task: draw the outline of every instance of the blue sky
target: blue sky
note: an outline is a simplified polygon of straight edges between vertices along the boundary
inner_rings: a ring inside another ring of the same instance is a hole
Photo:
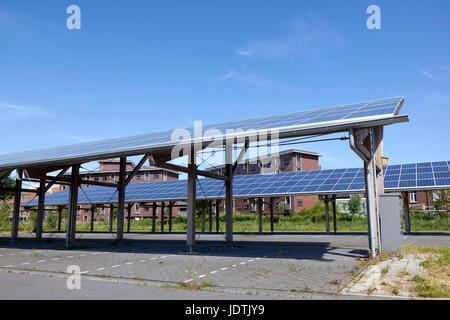
[[[191,126],[194,120],[201,120],[206,124],[398,96],[405,96],[403,112],[409,114],[411,122],[386,127],[384,153],[392,163],[450,160],[450,1],[189,1],[17,1],[3,0],[0,4],[0,122],[0,154]],[[321,164],[324,169],[363,165],[351,151],[346,141],[300,145],[296,147],[322,153]],[[67,30],[66,25],[66,7],[75,3],[81,7],[81,30]],[[366,26],[366,9],[371,3],[381,7],[381,30],[369,30]]]

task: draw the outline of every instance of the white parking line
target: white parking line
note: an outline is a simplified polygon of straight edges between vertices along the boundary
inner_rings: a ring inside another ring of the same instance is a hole
[[[65,258],[73,258],[75,256],[68,256]]]
[[[182,282],[187,283],[192,281],[195,279],[189,279]]]
[[[116,268],[121,266],[119,265],[115,265],[110,268]]]
[[[241,265],[246,264],[246,262],[242,262],[240,263]]]
[[[84,272],[80,272],[80,274],[85,274],[90,272],[88,271],[82,271]]]
[[[207,275],[202,275],[198,276],[198,278],[202,278],[206,276]]]
[[[39,260],[38,263],[41,263],[46,261],[48,260]]]
[[[3,268],[6,268],[13,267],[13,265],[6,265],[8,266],[3,266]]]
[[[221,271],[229,269],[225,267],[220,269],[223,270]]]
[[[128,262],[125,264],[130,265],[134,263],[135,262]]]
[[[232,267],[236,267],[235,263],[233,266],[232,264]]]
[[[253,262],[255,260],[248,260],[248,262]]]
[[[54,258],[51,260],[60,260],[62,258]]]
[[[24,262],[26,263],[21,263],[21,265],[29,265],[31,263],[29,262]]]
[[[159,258],[163,259],[167,257],[168,256],[162,256]]]
[[[217,271],[212,271],[209,273],[213,274],[218,272]]]
[[[104,270],[106,268],[97,268],[99,269],[95,269],[98,271]]]

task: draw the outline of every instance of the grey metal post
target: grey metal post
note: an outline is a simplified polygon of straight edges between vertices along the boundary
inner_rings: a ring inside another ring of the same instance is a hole
[[[129,203],[127,207],[127,233],[131,232],[130,231],[131,225],[131,213],[133,205],[132,203]]]
[[[226,242],[230,244],[233,240],[233,203],[232,192],[233,176],[232,169],[233,163],[232,159],[233,145],[230,143],[226,143],[226,154],[225,158],[226,158],[225,165],[226,175],[229,179],[225,182],[226,196],[225,202],[226,216]]]
[[[156,231],[156,221],[157,207],[157,203],[155,202],[153,202],[152,213],[152,232],[155,233]]]
[[[72,166],[71,180],[69,201],[68,212],[67,224],[66,239],[66,247],[69,248],[72,246],[75,240],[76,225],[77,211],[78,206],[77,201],[78,197],[79,175],[79,171],[80,165],[77,164]]]
[[[209,232],[212,232],[212,200],[209,200]]]
[[[205,201],[203,200],[201,200],[201,232],[205,233]]]
[[[189,248],[189,252],[192,252],[193,247],[195,244],[195,232],[196,202],[196,181],[197,177],[196,162],[196,156],[194,146],[191,146],[191,152],[188,165],[188,169],[187,204],[187,245]]]
[[[336,196],[334,195],[332,199],[332,203],[333,217],[333,225],[334,233],[337,233],[337,226],[336,205]]]
[[[164,232],[164,216],[165,206],[165,202],[162,202],[161,205],[161,212],[160,216],[161,224],[161,232]]]
[[[62,212],[64,208],[65,207],[59,206],[58,207],[58,218],[57,231],[60,232],[61,230],[61,224],[62,216]]]
[[[325,204],[325,212],[326,228],[326,232],[329,233],[330,231],[330,227],[329,210],[329,202],[328,195],[326,195],[325,198],[324,202]]]
[[[173,202],[170,202],[169,205],[169,233],[172,232],[172,223],[173,207]]]
[[[374,203],[373,185],[373,181],[369,164],[364,163],[365,180],[366,190],[367,213],[368,225],[369,243],[369,247],[372,257],[376,256],[377,243],[376,238],[376,223]]]
[[[409,192],[404,192],[403,195],[403,202],[405,227],[405,231],[408,235],[409,234],[411,230],[410,227],[410,219],[409,200]]]
[[[259,232],[261,233],[263,228],[262,221],[262,198],[258,198],[257,201],[258,212],[259,220]]]
[[[18,234],[20,215],[21,194],[22,184],[22,180],[23,170],[21,169],[17,169],[16,172],[16,181],[14,199],[14,207],[13,218],[11,234],[11,240],[15,240],[18,238]]]
[[[114,204],[110,204],[109,213],[109,231],[112,232],[113,230],[113,218]]]
[[[38,197],[39,195],[38,204],[37,216],[36,225],[36,240],[42,240],[43,225],[45,210],[45,178],[41,177],[40,181],[40,185],[38,191]]]
[[[220,230],[220,201],[221,201],[220,199],[216,199],[216,203],[215,207],[216,211],[216,232],[219,232]]]
[[[272,196],[270,199],[270,221],[271,233],[275,232],[274,231],[274,199]]]
[[[90,231],[93,232],[94,230],[95,213],[96,207],[95,209],[95,205],[92,205],[90,209],[91,216],[90,223]]]
[[[123,238],[124,221],[125,201],[126,178],[126,157],[121,157],[120,160],[119,184],[118,193],[118,211],[117,218],[116,239],[120,242]]]

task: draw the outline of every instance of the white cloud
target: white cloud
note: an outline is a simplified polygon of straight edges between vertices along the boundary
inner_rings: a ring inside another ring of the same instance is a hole
[[[8,103],[0,102],[0,119],[4,120],[21,119],[25,118],[44,117],[50,117],[51,115],[46,109],[39,107],[35,107],[12,104]]]
[[[422,70],[421,73],[428,78],[433,79],[450,79],[450,67],[445,66],[441,66],[437,68],[435,68],[431,71],[427,70]]]
[[[430,95],[425,98],[425,103],[428,104],[446,104],[450,105],[450,94],[445,94],[438,92],[432,92]]]
[[[237,48],[234,53],[244,57],[257,57],[271,59],[284,57],[293,54],[301,54],[309,56],[313,56],[318,55],[327,48],[337,46],[341,43],[341,38],[335,29],[324,20],[316,19],[314,23],[310,23],[302,20],[292,20],[287,23],[289,31],[287,35],[279,37],[279,39],[272,39],[257,41],[251,41],[244,45]]]
[[[232,70],[227,73],[221,76],[217,77],[213,82],[217,82],[229,80],[235,80],[249,84],[262,87],[269,87],[274,85],[271,81],[267,80],[262,77],[256,75],[251,72],[246,71],[244,72],[240,72],[233,70]]]

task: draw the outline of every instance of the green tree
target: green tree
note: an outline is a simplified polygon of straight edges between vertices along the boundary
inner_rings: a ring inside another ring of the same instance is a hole
[[[9,222],[9,218],[12,208],[10,204],[9,204],[5,201],[4,200],[1,204],[0,209],[0,230],[4,230],[3,229]]]
[[[0,187],[3,188],[14,188],[15,186],[15,182],[12,178],[8,177],[7,177],[0,181]],[[8,200],[12,198],[13,197],[13,193],[0,193],[0,200]],[[0,177],[1,175],[3,173],[0,173]]]
[[[349,210],[351,214],[357,214],[360,212],[361,208],[361,197],[359,194],[356,194],[352,195],[349,201]]]
[[[53,211],[48,211],[46,217],[46,223],[48,228],[51,229],[56,229],[57,223],[57,214]]]
[[[285,202],[283,201],[279,201],[277,205],[278,213],[284,213],[285,209]]]

